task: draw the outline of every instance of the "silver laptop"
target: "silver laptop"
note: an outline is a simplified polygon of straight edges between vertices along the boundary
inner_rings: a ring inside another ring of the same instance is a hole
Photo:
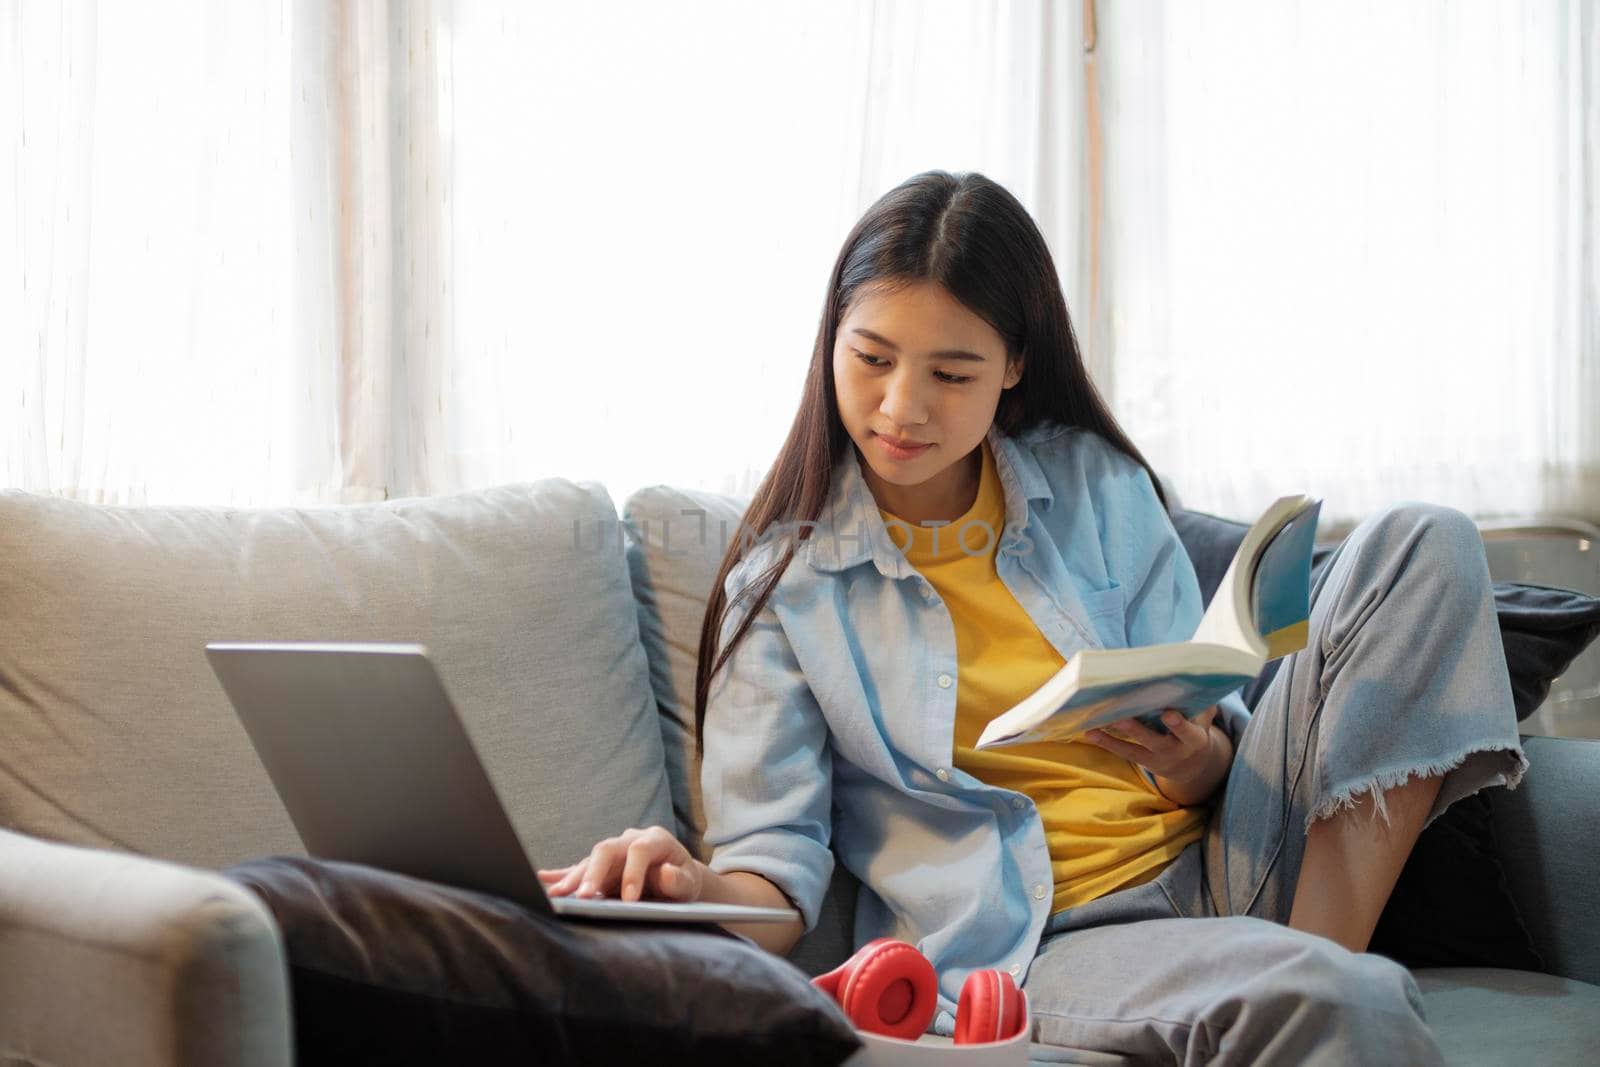
[[[416,644],[212,643],[205,652],[311,856],[351,862],[505,897],[539,913],[621,920],[766,922],[793,920],[793,910],[742,905],[548,896],[424,647]]]

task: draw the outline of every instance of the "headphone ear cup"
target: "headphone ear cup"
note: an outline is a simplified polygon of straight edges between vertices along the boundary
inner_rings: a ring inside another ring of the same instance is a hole
[[[937,1009],[937,980],[931,963],[913,946],[906,942],[880,937],[865,945],[841,966],[812,980],[814,985],[833,996],[853,1025],[862,1030],[912,1041],[925,1032]]]
[[[954,1042],[960,1044],[996,1042],[1013,1037],[1023,1028],[1026,1016],[1024,995],[1007,972],[991,969],[973,971],[964,982],[959,1001]]]
[[[895,939],[880,937],[866,943],[854,953],[851,957],[829,972],[812,978],[812,984],[825,992],[836,1001],[843,1002],[841,988],[846,978],[858,968],[862,962],[877,951],[879,946],[890,943]]]

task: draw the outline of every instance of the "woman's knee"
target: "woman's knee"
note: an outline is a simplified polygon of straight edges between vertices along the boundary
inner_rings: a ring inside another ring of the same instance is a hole
[[[1376,1005],[1392,1009],[1407,1002],[1414,1008],[1420,1008],[1420,994],[1408,969],[1385,957],[1349,951],[1332,940],[1267,919],[1250,916],[1235,916],[1200,920],[1215,925],[1218,947],[1236,955],[1256,984],[1303,999],[1348,1006]]]
[[[1364,552],[1378,554],[1369,558],[1377,568],[1373,575],[1388,574],[1384,581],[1396,581],[1396,569],[1403,569],[1439,585],[1439,597],[1459,596],[1465,603],[1479,600],[1490,582],[1482,536],[1475,522],[1461,510],[1429,502],[1408,501],[1388,506],[1365,519],[1350,537]]]
[[[1420,1014],[1422,1006],[1419,990],[1410,972],[1403,966],[1385,957],[1364,953],[1354,953],[1327,939],[1308,935],[1305,940],[1289,948],[1277,969],[1273,986],[1307,1002],[1323,1005],[1333,1014],[1357,1017],[1370,1012],[1391,1012],[1408,1009]]]
[[[1481,535],[1475,522],[1461,510],[1441,504],[1419,501],[1406,501],[1384,507],[1366,521],[1372,528],[1383,533],[1386,538],[1415,539],[1418,547],[1435,555],[1483,559],[1483,545]]]
[[[1284,930],[1293,936],[1280,940],[1275,961],[1263,969],[1247,995],[1260,1009],[1258,1020],[1267,1022],[1261,1037],[1270,1043],[1279,1043],[1280,1051],[1300,1047],[1338,1047],[1355,1062],[1427,1062],[1432,1056],[1433,1039],[1424,1019],[1421,993],[1408,969],[1382,956],[1353,953],[1326,939]],[[1399,1052],[1401,1060],[1388,1059]]]

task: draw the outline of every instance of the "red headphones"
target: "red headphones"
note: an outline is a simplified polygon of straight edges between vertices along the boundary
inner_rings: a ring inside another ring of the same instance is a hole
[[[833,997],[856,1028],[913,1042],[926,1031],[937,1009],[937,978],[931,963],[910,943],[885,937],[870,941],[836,969],[812,979],[813,984]],[[993,1042],[1012,1038],[1022,1029],[1026,1016],[1026,994],[1017,988],[1009,973],[984,968],[970,973],[960,992],[954,1039],[957,1044]]]

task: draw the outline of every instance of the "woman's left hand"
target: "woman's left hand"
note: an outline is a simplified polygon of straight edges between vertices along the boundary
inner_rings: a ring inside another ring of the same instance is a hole
[[[1122,720],[1107,728],[1088,731],[1083,739],[1146,768],[1159,777],[1180,783],[1196,781],[1210,769],[1212,747],[1211,724],[1219,709],[1214,705],[1191,720],[1171,708],[1162,713],[1162,720],[1170,732],[1165,735],[1159,734],[1134,718]],[[1112,736],[1111,730],[1123,738]]]

